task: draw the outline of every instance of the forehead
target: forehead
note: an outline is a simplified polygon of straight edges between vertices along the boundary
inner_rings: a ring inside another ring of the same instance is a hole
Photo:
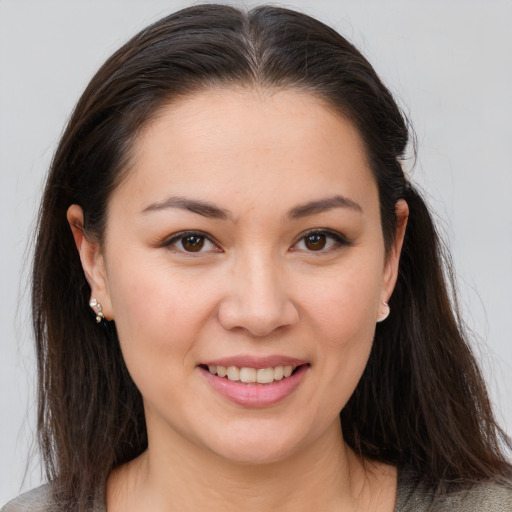
[[[352,123],[338,114],[319,98],[310,93],[296,90],[226,89],[207,89],[163,107],[135,140],[131,169],[126,181],[121,187],[130,189],[131,199],[142,207],[144,202],[163,200],[167,194],[177,195],[194,193],[205,199],[214,194],[222,201],[232,202],[235,197],[245,197],[246,201],[259,194],[273,195],[285,202],[287,196],[293,196],[294,201],[308,200],[311,195],[325,195],[326,188],[338,186],[344,189],[338,192],[352,195],[356,202],[376,188],[360,135]]]

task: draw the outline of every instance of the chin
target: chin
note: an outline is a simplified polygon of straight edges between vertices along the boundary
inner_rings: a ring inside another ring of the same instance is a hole
[[[253,425],[235,432],[231,431],[226,437],[221,437],[214,440],[209,447],[216,455],[228,461],[242,465],[261,465],[277,463],[289,459],[303,448],[303,435],[294,434],[291,428],[273,425],[260,430]]]
[[[241,465],[253,466],[273,464],[281,462],[291,457],[294,451],[291,447],[281,446],[266,442],[267,443],[251,443],[242,445],[230,446],[223,446],[221,451],[216,452],[217,455],[230,462]]]

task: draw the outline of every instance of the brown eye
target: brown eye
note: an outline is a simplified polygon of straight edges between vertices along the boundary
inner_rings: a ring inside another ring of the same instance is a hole
[[[303,233],[299,240],[290,248],[292,251],[315,252],[321,254],[327,254],[334,250],[352,246],[354,244],[346,238],[343,234],[330,230],[322,229],[310,230],[309,232]]]
[[[305,237],[304,242],[307,249],[312,251],[316,251],[321,250],[325,248],[327,242],[325,234],[312,234]]]
[[[189,254],[190,255],[195,254],[200,255],[204,253],[223,252],[219,246],[214,242],[208,234],[202,232],[188,231],[183,231],[173,235],[171,238],[163,242],[161,246],[169,249],[175,253]]]
[[[181,244],[184,250],[188,252],[199,252],[204,247],[205,241],[205,237],[200,236],[196,235],[192,235],[181,238]]]

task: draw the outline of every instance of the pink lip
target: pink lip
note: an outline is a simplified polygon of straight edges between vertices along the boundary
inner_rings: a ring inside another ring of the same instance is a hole
[[[212,374],[206,369],[200,366],[197,367],[202,374],[215,391],[232,402],[245,407],[260,408],[271,406],[283,400],[294,392],[304,378],[309,368],[309,364],[301,364],[290,377],[268,384],[248,384],[237,381],[232,381]],[[237,358],[237,364],[226,364],[226,366],[240,366],[262,368],[281,365],[284,363],[270,364],[266,359],[266,364],[260,365],[260,360],[255,364],[250,364],[246,361],[240,365],[240,359]],[[225,359],[217,363],[211,363],[224,366],[223,362],[231,360]]]
[[[262,357],[249,356],[246,355],[242,356],[237,356],[227,357],[210,361],[206,361],[201,364],[208,366],[214,365],[227,367],[230,366],[254,368],[260,369],[261,368],[266,368],[280,366],[300,366],[306,364],[307,361],[285,356],[277,355]]]

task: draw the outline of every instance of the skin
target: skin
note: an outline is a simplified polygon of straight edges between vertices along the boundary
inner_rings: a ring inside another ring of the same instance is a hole
[[[106,318],[115,320],[126,364],[144,399],[150,448],[143,455],[113,473],[107,485],[108,511],[150,509],[155,511],[222,510],[373,510],[392,511],[396,487],[396,469],[358,459],[344,443],[338,415],[355,388],[369,357],[376,324],[394,287],[408,211],[403,200],[396,205],[398,225],[396,240],[386,256],[380,220],[378,193],[359,134],[350,122],[334,113],[313,95],[291,90],[218,89],[196,94],[165,108],[145,129],[135,144],[131,171],[110,199],[104,246],[86,238],[77,227],[84,225],[81,209],[74,204],[67,213],[93,297],[101,302]],[[212,388],[198,366],[206,361],[238,355],[282,355],[306,360],[308,367],[298,387],[282,401],[267,407],[244,407],[228,400]],[[174,197],[207,202],[226,213],[225,218],[213,218],[177,206],[155,207]],[[193,229],[208,235],[200,252],[187,252],[175,234]],[[336,196],[347,198],[352,205],[335,206],[293,216],[299,206]],[[340,233],[342,242],[320,232],[323,249],[306,244],[306,234],[313,229]]]

